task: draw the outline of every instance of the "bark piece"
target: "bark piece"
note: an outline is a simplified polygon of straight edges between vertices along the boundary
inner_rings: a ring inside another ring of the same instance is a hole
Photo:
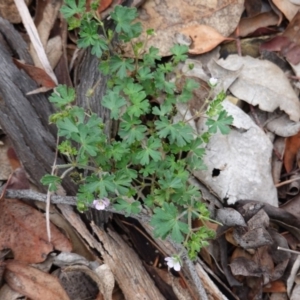
[[[56,129],[53,125],[49,125],[49,117],[55,110],[44,94],[33,95],[26,97],[26,93],[32,91],[38,87],[30,77],[15,66],[12,61],[11,56],[6,49],[4,45],[0,44],[0,125],[5,133],[10,137],[14,148],[30,178],[37,187],[42,191],[46,191],[46,187],[41,184],[40,180],[43,175],[51,173],[51,165],[54,160],[56,142],[54,137],[56,134]],[[68,193],[75,194],[75,189],[74,185],[70,180],[66,179],[62,184]],[[17,40],[12,46],[22,45],[24,42],[20,35],[15,35]],[[58,163],[63,163],[62,159],[58,159]],[[9,36],[12,31],[5,33]]]
[[[109,266],[125,296],[126,299],[141,299],[145,300],[160,299],[164,299],[143,266],[136,253],[115,233],[111,231],[108,233],[98,227],[93,222],[91,225],[96,235],[100,239],[101,243],[97,242],[89,232],[79,216],[73,211],[71,207],[64,205],[59,205],[59,207],[62,211],[63,214],[83,238],[88,242],[90,246],[98,250],[104,258],[105,263]]]

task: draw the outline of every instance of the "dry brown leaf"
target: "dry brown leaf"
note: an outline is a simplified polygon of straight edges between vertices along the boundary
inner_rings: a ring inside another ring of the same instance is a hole
[[[192,39],[193,43],[189,50],[189,53],[194,54],[200,54],[205,53],[211,50],[221,43],[226,40],[234,40],[231,38],[227,38],[223,36],[215,29],[209,26],[205,25],[192,25],[187,27],[186,27],[179,32],[181,33],[188,36]]]
[[[281,280],[277,280],[270,283],[266,286],[263,288],[263,292],[268,293],[277,293],[286,292],[286,287],[285,283]]]
[[[220,222],[222,224],[226,226],[232,227],[236,226],[240,226],[245,227],[247,226],[244,219],[240,213],[236,210],[232,208],[228,207],[226,207],[224,208],[218,209],[216,213],[216,220]]]
[[[50,244],[47,240],[45,217],[38,211],[32,207],[16,199],[3,199],[0,203],[0,249],[10,248],[12,250],[15,259],[21,261],[29,263],[36,263],[44,261],[49,252],[53,251],[53,247],[58,250],[68,252],[72,250],[72,247],[69,241],[55,226],[51,224],[52,240]]]
[[[243,257],[249,260],[251,260],[253,257],[249,252],[239,247],[236,247],[233,252],[230,258],[230,262],[231,262],[238,257]]]
[[[6,188],[9,189],[28,189],[30,188],[30,184],[25,171],[23,168],[18,168],[14,170],[14,171],[11,175],[7,183]]]
[[[270,274],[272,274],[274,270],[274,262],[269,252],[269,248],[268,246],[264,246],[257,249],[255,254],[253,257],[254,261],[265,269],[267,269]]]
[[[238,228],[234,228],[233,235],[233,237],[237,244],[241,247],[245,249],[254,249],[263,246],[268,245],[272,245],[273,241],[270,235],[266,229],[262,227],[247,231],[237,227]]]
[[[0,0],[0,16],[12,23],[19,23],[21,22],[21,18],[16,6],[14,2],[14,0]],[[26,5],[28,5],[31,0],[25,0]]]
[[[233,237],[233,230],[235,229],[231,228],[230,229],[226,231],[225,236],[227,242],[237,247],[239,246],[238,244]]]
[[[113,0],[101,0],[98,6],[97,12],[98,11],[100,13],[104,11],[111,5],[112,1]],[[91,10],[90,9],[90,3],[92,2],[91,0],[87,0],[86,3],[87,11]]]
[[[298,11],[300,7],[299,6],[294,4],[289,1],[285,0],[272,0],[272,1],[275,5],[285,16],[290,22],[294,17]]]
[[[300,194],[298,194],[298,195],[294,197],[282,205],[281,208],[297,217],[298,216],[300,215]],[[296,175],[299,177],[300,174],[298,174]]]
[[[11,260],[6,263],[5,279],[6,281],[12,289],[33,300],[52,300],[56,299],[63,300],[69,300],[68,295],[62,287],[57,278],[44,272],[20,262],[15,261]]]
[[[101,290],[104,297],[105,300],[110,300],[112,299],[112,295],[115,284],[115,279],[113,274],[111,270],[107,264],[103,264],[99,266],[95,271],[99,278],[99,283],[97,282],[99,284],[100,292]]]
[[[297,65],[300,61],[300,34],[299,30],[300,22],[300,12],[298,12],[290,23],[287,27],[282,36],[288,38],[289,42],[285,47],[282,47],[281,52],[286,58],[289,62],[295,65]]]
[[[46,48],[48,41],[50,33],[52,29],[57,18],[58,13],[63,1],[59,0],[54,1],[50,0],[38,0],[37,3],[34,21],[40,38],[44,48]]]
[[[62,2],[61,0],[56,1],[46,0],[48,1],[40,0],[37,2],[37,6],[34,21],[40,38],[43,46],[44,47],[51,66],[54,69],[58,62],[62,54],[62,42],[61,38],[58,34],[61,29],[59,22],[56,21]],[[33,59],[35,66],[42,68],[41,62],[34,49],[32,44],[30,44],[30,53]],[[49,40],[50,32],[52,32],[52,36]]]
[[[284,158],[284,164],[285,168],[288,173],[291,172],[295,163],[297,154],[300,148],[300,133],[299,131],[296,135],[289,137],[286,140]]]
[[[285,30],[282,35],[276,36],[270,40],[262,44],[260,48],[261,50],[276,51],[280,51],[282,55],[286,57],[287,61],[291,64],[296,65],[300,62],[300,33],[299,29],[300,23],[300,12],[298,12],[290,23]]]
[[[258,105],[261,110],[272,112],[279,108],[279,109],[284,111],[292,121],[298,122],[300,118],[300,108],[299,99],[285,73],[275,64],[267,60],[261,60],[253,58],[249,56],[242,57],[237,55],[231,55],[226,58],[226,60],[220,59],[217,63],[226,69],[233,70],[237,70],[242,67],[240,74],[237,80],[229,87],[234,96],[247,102],[254,106]]]
[[[62,38],[58,35],[48,40],[48,43],[47,44],[46,53],[50,63],[51,67],[54,69],[57,65],[62,56],[63,52],[63,49]]]
[[[0,292],[0,299],[3,300],[16,300],[21,299],[22,296],[23,295],[11,289],[8,284],[5,284],[1,287]]]
[[[247,14],[248,17],[252,17],[261,13],[262,7],[262,1],[260,0],[245,0],[245,10]]]
[[[166,0],[162,1],[148,0],[138,9],[139,15],[136,21],[141,22],[144,32],[150,28],[154,29],[156,34],[150,38],[147,44],[147,48],[153,46],[159,49],[161,55],[163,56],[170,55],[170,48],[177,42],[174,38],[175,35],[185,28],[202,24],[215,28],[222,36],[229,36],[235,29],[239,21],[244,8],[244,0],[220,0],[216,1],[196,0],[198,1],[190,0]],[[131,54],[129,45],[124,49],[129,56]],[[138,40],[145,41],[145,35],[142,35]]]
[[[238,257],[234,259],[231,261],[230,266],[232,272],[234,276],[241,275],[247,277],[249,276],[260,277],[263,275],[263,271],[260,267],[260,266],[256,264],[253,260],[248,259],[244,257]]]
[[[13,58],[13,61],[16,66],[20,69],[23,69],[31,78],[44,87],[49,88],[53,88],[57,85],[56,84],[48,74],[43,69],[30,65],[24,63],[18,60]]]
[[[7,150],[7,158],[10,164],[12,169],[15,170],[18,168],[21,168],[22,166],[16,154],[14,149],[11,147],[10,146]]]
[[[244,37],[254,32],[258,29],[264,27],[272,26],[277,25],[279,20],[279,16],[273,12],[265,12],[255,16],[241,19],[239,25],[239,36]]]
[[[71,242],[72,246],[72,252],[73,252],[86,258],[87,260],[92,261],[96,260],[96,256],[76,231],[64,217],[59,213],[57,209],[53,206],[50,214],[50,221],[63,232],[67,235]]]
[[[9,141],[8,138],[4,138],[6,139],[1,139],[0,150],[0,166],[1,164],[0,173],[0,180],[7,180],[9,177],[14,168],[12,166],[8,158],[8,150],[11,149],[9,145]]]

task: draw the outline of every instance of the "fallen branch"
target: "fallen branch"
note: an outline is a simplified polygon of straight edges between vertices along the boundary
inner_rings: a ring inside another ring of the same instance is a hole
[[[45,194],[31,190],[21,190],[7,189],[5,195],[6,198],[11,199],[20,199],[33,200],[47,203],[47,194]],[[77,198],[72,196],[67,196],[51,195],[51,204],[65,204],[73,206],[77,206]],[[131,215],[131,217],[135,218],[143,222],[150,222],[150,217],[145,213],[141,212],[137,215]],[[125,215],[124,211],[119,211],[111,207],[106,207],[105,211],[118,214]],[[0,194],[2,193],[3,189],[2,187],[0,190]],[[92,207],[92,204],[90,204],[89,207]]]
[[[194,264],[188,259],[186,251],[182,247],[181,245],[177,245],[169,239],[167,237],[167,241],[172,245],[174,249],[182,251],[184,255],[183,261],[185,262],[186,270],[185,274],[188,275],[190,280],[197,289],[197,296],[201,299],[207,299],[206,291],[204,289],[200,279],[197,275],[196,269]],[[37,192],[32,190],[19,190],[7,189],[5,195],[5,197],[9,199],[22,199],[40,201],[46,203],[47,201],[47,195],[42,193]],[[76,197],[71,196],[67,196],[51,195],[51,204],[65,204],[73,206],[77,206],[77,201]],[[136,215],[130,216],[137,219],[143,224],[149,224],[151,218],[146,214],[142,212]],[[105,210],[110,212],[119,214],[124,215],[125,213],[117,210],[111,207],[107,207]],[[0,190],[0,195],[3,190],[3,186]]]

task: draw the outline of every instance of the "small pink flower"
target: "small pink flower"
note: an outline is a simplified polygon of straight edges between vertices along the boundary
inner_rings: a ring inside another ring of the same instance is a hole
[[[99,210],[103,210],[110,205],[110,200],[108,198],[104,198],[102,199],[98,199],[93,201],[93,205],[95,208],[95,209]]]
[[[174,256],[172,257],[166,257],[165,260],[167,262],[168,268],[174,268],[175,271],[180,271],[181,268],[180,259],[178,256]]]

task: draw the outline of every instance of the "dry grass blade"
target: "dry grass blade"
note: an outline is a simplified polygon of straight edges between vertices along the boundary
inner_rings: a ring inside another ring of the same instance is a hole
[[[29,12],[28,7],[25,5],[24,0],[14,0],[20,14],[23,23],[29,36],[33,46],[38,56],[43,67],[47,74],[51,77],[53,81],[57,84],[57,79],[50,64],[39,36],[35,25],[34,24]]]

